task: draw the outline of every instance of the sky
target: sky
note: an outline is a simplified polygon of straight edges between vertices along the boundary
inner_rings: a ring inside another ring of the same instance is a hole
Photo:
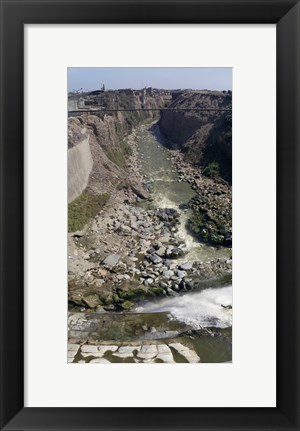
[[[79,90],[95,90],[100,88],[104,83],[106,90],[126,88],[139,89],[146,87],[150,87],[168,89],[193,89],[224,90],[232,90],[232,68],[68,68],[68,91]]]

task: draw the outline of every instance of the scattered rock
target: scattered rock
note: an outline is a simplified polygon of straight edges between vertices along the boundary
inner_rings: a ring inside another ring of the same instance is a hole
[[[118,264],[119,260],[120,260],[121,256],[117,254],[111,254],[107,256],[102,262],[103,265],[107,265],[108,266],[113,267]]]
[[[192,269],[193,265],[193,263],[192,262],[188,262],[186,263],[180,264],[179,267],[180,270],[188,270]]]
[[[162,258],[156,255],[150,254],[152,255],[148,256],[148,258],[151,262],[155,264],[155,265],[160,263],[162,262]]]
[[[98,306],[102,304],[100,299],[98,295],[96,294],[92,294],[84,296],[82,300],[86,306],[92,309],[92,308],[96,308]]]

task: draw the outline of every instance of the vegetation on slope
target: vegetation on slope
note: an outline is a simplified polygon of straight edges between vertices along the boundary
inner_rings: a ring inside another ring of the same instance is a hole
[[[118,166],[124,169],[126,168],[126,159],[132,154],[132,150],[126,139],[123,139],[120,143],[118,148],[114,149],[110,149],[107,154],[108,158],[114,163]]]
[[[89,220],[96,216],[98,212],[102,209],[107,202],[110,196],[108,193],[106,193],[99,195],[95,195],[90,192],[86,188],[81,195],[68,205],[68,232],[74,232],[82,229]]]

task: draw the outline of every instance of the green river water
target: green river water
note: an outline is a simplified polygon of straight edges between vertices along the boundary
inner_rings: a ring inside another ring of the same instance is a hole
[[[196,194],[188,182],[178,182],[178,174],[171,162],[170,153],[165,144],[166,142],[157,125],[151,126],[143,125],[138,130],[137,136],[139,159],[141,163],[141,172],[151,184],[153,191],[152,195],[153,201],[141,204],[145,207],[152,208],[176,208],[180,213],[180,225],[176,235],[185,244],[184,248],[187,253],[181,260],[186,261],[204,261],[215,258],[228,258],[231,254],[231,250],[227,248],[215,248],[198,242],[186,229],[186,222],[189,216],[189,210],[180,210],[179,205],[187,202]],[[192,340],[195,349],[201,358],[201,362],[229,362],[232,358],[232,310],[225,310],[221,305],[232,305],[232,286],[216,286],[208,288],[199,292],[192,292],[176,298],[166,298],[155,302],[142,305],[138,308],[138,312],[169,312],[176,319],[189,325],[195,330]],[[216,336],[197,336],[197,329],[205,327],[212,328]]]
[[[188,182],[178,182],[179,177],[176,170],[172,165],[169,150],[164,146],[165,140],[157,125],[151,127],[144,125],[139,128],[138,138],[138,144],[139,158],[141,161],[142,174],[146,176],[153,188],[152,201],[142,205],[145,207],[154,208],[176,208],[180,213],[180,223],[179,230],[177,234],[179,239],[184,241],[186,250],[188,250],[188,254],[182,260],[206,260],[210,258],[216,258],[229,257],[231,254],[231,250],[227,248],[216,248],[200,243],[190,234],[186,228],[186,222],[189,216],[189,210],[180,210],[179,205],[188,203],[191,198],[196,194]]]

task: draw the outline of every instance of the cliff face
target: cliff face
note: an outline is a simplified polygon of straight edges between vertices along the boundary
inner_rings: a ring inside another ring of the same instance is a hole
[[[121,112],[86,114],[76,117],[70,117],[68,121],[68,145],[69,151],[74,151],[74,147],[78,146],[84,137],[89,137],[89,144],[93,162],[93,166],[89,176],[88,187],[91,192],[98,194],[109,192],[113,189],[120,183],[130,180],[126,171],[126,158],[130,153],[131,149],[126,140],[126,136],[130,133],[133,128],[143,121],[152,121],[158,117],[159,111],[129,112]],[[123,93],[115,94],[117,93],[107,93],[107,106],[115,109],[146,108],[159,108],[164,106],[165,102],[163,97],[148,97],[144,100],[144,104],[140,97],[134,95]],[[69,178],[69,182],[72,182],[72,178]]]
[[[172,141],[176,143],[185,154],[185,159],[193,163],[202,167],[210,175],[211,166],[215,166],[215,168],[222,177],[231,183],[231,163],[232,141],[231,129],[232,127],[232,118],[231,111],[227,112],[221,111],[198,111],[163,111],[160,122],[161,131]],[[231,109],[232,99],[231,93],[227,93],[212,91],[192,91],[183,93],[168,107],[172,108],[193,109]]]

